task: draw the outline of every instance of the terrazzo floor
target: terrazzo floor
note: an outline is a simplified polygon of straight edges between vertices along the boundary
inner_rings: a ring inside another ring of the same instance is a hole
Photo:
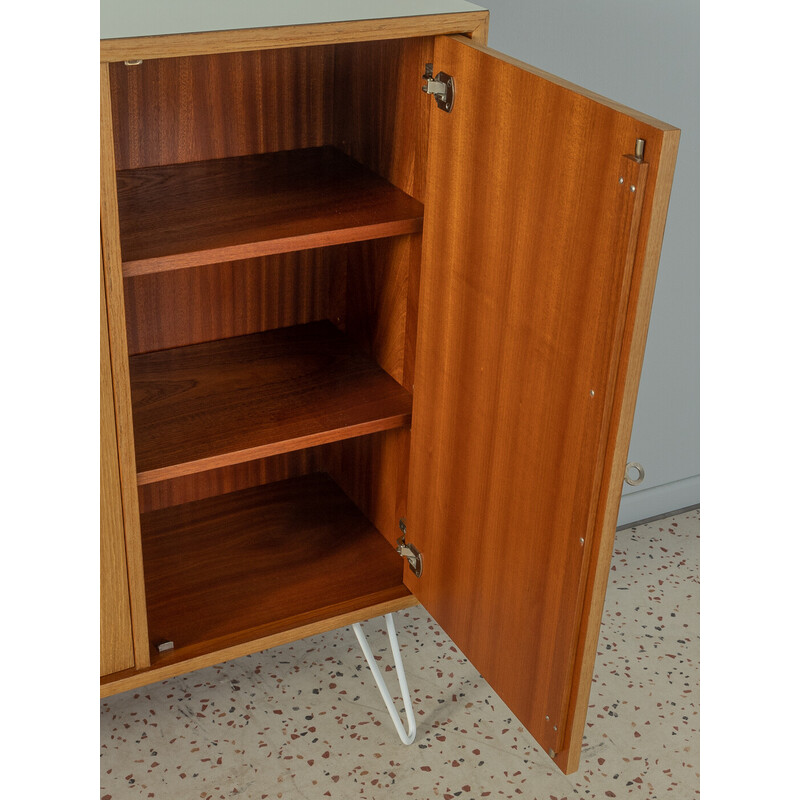
[[[689,798],[699,795],[699,510],[618,531],[579,771],[564,776],[423,608],[416,606],[395,616],[418,727],[416,743],[408,747],[400,744],[351,629],[341,629],[109,698],[101,702],[101,799],[139,797],[175,800],[269,799],[432,798],[531,798],[537,800],[576,798]],[[363,625],[376,656],[391,664],[391,654],[381,618]],[[398,689],[394,674],[386,676],[390,691]]]

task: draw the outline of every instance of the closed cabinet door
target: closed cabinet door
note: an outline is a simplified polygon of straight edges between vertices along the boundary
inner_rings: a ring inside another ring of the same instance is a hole
[[[101,439],[100,502],[100,555],[101,565],[100,630],[101,676],[134,667],[134,657],[121,494],[109,345],[105,291],[101,277],[101,352],[100,411]]]

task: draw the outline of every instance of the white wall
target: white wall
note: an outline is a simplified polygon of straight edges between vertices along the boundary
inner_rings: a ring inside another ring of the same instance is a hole
[[[699,0],[483,0],[482,5],[490,10],[489,46],[679,127],[682,133],[628,460],[644,464],[646,480],[635,489],[625,486],[619,518],[620,525],[699,503]]]

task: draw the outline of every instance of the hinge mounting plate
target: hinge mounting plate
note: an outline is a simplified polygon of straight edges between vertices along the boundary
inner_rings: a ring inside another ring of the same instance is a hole
[[[453,107],[455,94],[455,87],[454,78],[446,73],[440,71],[434,78],[433,71],[433,64],[428,63],[425,68],[425,72],[423,76],[424,82],[421,89],[426,93],[433,95],[439,108],[447,112],[451,112]]]
[[[406,535],[407,531],[406,527],[405,520],[401,518],[399,524],[401,535],[397,540],[397,546],[396,551],[403,557],[407,558],[411,570],[416,577],[421,577],[423,562],[422,554],[417,549],[414,545],[406,542]]]

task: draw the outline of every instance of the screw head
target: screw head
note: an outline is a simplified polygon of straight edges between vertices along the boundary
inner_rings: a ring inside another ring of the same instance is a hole
[[[635,192],[636,191],[636,187],[633,185],[631,185],[630,190],[631,192]]]
[[[622,184],[624,183],[624,177],[620,177],[619,179],[619,183]]]

